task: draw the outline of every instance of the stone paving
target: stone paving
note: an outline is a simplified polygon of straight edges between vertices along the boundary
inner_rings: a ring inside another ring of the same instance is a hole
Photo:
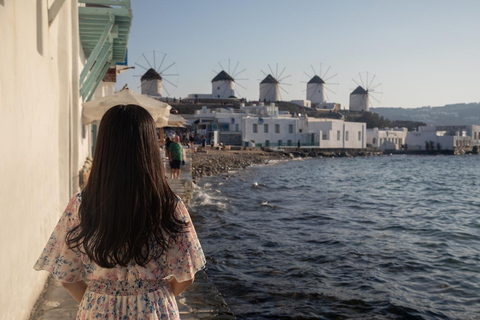
[[[195,282],[177,298],[181,320],[186,320],[207,319],[228,320],[232,320],[236,319],[216,287],[209,279],[205,271],[201,271],[196,274]],[[78,309],[78,304],[61,285],[61,284],[50,276],[47,281],[45,288],[33,309],[29,320],[74,320]],[[184,202],[188,204],[192,194],[191,162],[188,158],[186,164],[182,169],[182,173],[180,179],[174,180],[168,179],[169,184],[174,192],[181,196]]]

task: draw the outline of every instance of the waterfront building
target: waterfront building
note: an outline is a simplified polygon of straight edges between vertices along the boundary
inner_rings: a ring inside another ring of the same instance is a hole
[[[265,78],[265,79],[261,81],[259,86],[260,94],[259,101],[262,101],[266,103],[276,102],[281,100],[280,97],[280,84],[278,80],[274,78],[271,74],[268,74]]]
[[[358,149],[366,147],[366,123],[347,122],[342,120],[321,118],[310,118],[305,115],[293,116],[285,111],[280,111],[273,103],[269,105],[249,106],[239,109],[209,109],[205,107],[195,113],[197,133],[213,140],[215,145],[221,142],[227,145],[254,147],[273,147],[277,148],[290,147],[296,147],[299,140],[302,146],[323,149]]]
[[[358,86],[350,95],[350,103],[349,107],[351,111],[359,111],[368,112],[370,103],[369,98],[368,91],[363,88],[362,86]]]
[[[454,126],[420,126],[417,131],[412,132],[408,132],[406,139],[406,143],[408,150],[433,150],[431,149],[440,150],[452,150],[469,148],[471,147],[480,145],[480,125],[456,125]]]
[[[371,129],[367,129],[367,146],[377,148],[384,150],[400,150],[404,146],[408,130],[405,128],[386,128],[382,129],[376,128]]]
[[[159,73],[154,70],[156,69],[150,68],[145,73],[141,78],[141,94],[156,97],[161,97],[162,95],[162,78]]]
[[[83,126],[81,120],[83,102],[112,92],[117,72],[121,67],[116,63],[124,63],[131,21],[130,1],[116,1],[114,8],[97,5],[111,5],[112,1],[82,0],[80,5],[75,1],[0,1],[0,36],[2,43],[0,54],[0,106],[3,112],[0,120],[1,148],[3,152],[0,168],[1,184],[0,198],[2,219],[0,249],[2,253],[0,281],[3,293],[0,297],[1,319],[29,319],[31,309],[44,287],[48,274],[44,272],[35,272],[33,266],[70,198],[80,190],[84,169],[92,155],[96,127],[92,125]]]

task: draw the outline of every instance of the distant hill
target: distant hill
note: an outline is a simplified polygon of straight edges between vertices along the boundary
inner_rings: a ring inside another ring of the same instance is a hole
[[[437,107],[405,108],[371,108],[371,111],[377,113],[387,119],[392,120],[398,120],[417,121],[426,123],[428,125],[464,125],[473,124],[480,125],[480,103],[462,103],[460,104],[454,104]]]

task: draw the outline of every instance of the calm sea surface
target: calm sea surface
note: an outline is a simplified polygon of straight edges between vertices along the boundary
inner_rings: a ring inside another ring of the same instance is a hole
[[[369,158],[328,158],[286,162],[267,166],[253,167],[241,172],[231,173],[229,178],[221,177],[201,178],[192,204],[197,230],[208,260],[208,273],[224,296],[229,306],[239,319],[480,319],[480,156],[386,156]]]

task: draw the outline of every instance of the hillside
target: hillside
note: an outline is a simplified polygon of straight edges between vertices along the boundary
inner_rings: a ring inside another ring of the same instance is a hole
[[[403,120],[424,122],[429,125],[462,125],[475,124],[480,125],[480,103],[472,103],[454,104],[437,107],[407,108],[371,108],[371,111],[377,113],[387,119],[392,120]]]

